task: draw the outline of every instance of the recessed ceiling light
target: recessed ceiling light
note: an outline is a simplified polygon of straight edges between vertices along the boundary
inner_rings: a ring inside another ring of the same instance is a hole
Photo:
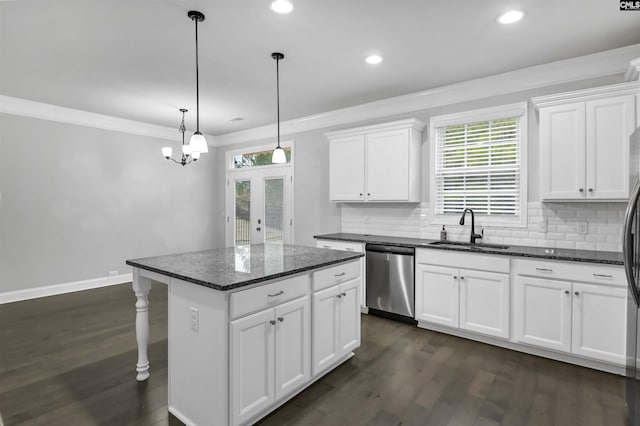
[[[366,58],[366,62],[369,64],[378,64],[383,61],[382,57],[381,57],[377,55],[372,55]]]
[[[513,10],[505,13],[501,15],[497,18],[497,21],[502,24],[511,24],[516,22],[522,19],[524,15],[524,11],[517,10]]]
[[[274,12],[282,14],[290,13],[293,10],[293,6],[291,2],[287,0],[276,0],[271,3],[270,7]]]

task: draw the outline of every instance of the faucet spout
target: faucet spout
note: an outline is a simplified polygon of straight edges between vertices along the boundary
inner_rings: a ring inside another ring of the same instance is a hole
[[[471,244],[475,244],[477,239],[482,239],[484,235],[480,234],[476,234],[475,231],[475,216],[473,210],[469,208],[465,208],[462,214],[460,221],[459,220],[460,225],[464,225],[465,221],[465,216],[468,211],[471,215],[471,221],[470,238],[470,242]]]

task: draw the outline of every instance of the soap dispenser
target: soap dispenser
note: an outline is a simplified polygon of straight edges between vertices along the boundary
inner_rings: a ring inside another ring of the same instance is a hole
[[[442,241],[446,241],[447,239],[447,230],[446,232],[445,227],[443,224],[440,234],[440,238]]]

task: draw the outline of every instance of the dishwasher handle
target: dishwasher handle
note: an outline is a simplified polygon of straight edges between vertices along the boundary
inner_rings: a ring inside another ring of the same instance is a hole
[[[392,253],[390,254],[406,255],[413,256],[415,253],[415,249],[411,247],[394,246],[386,245],[370,244],[366,244],[366,252]]]

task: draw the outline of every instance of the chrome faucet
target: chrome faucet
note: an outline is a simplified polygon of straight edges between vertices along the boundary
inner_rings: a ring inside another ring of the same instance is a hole
[[[475,219],[473,210],[468,208],[465,208],[462,214],[461,218],[459,222],[460,225],[464,225],[466,212],[470,212],[471,214],[471,229],[470,242],[471,244],[475,244],[477,239],[482,239],[483,237],[483,231],[482,234],[476,234],[475,231]]]

